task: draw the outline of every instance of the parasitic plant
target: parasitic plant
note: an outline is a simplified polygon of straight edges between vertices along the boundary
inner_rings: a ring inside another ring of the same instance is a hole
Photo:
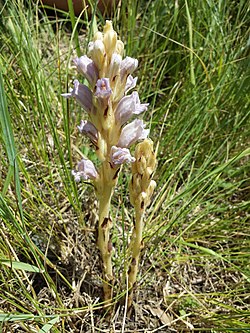
[[[128,304],[128,308],[131,308],[133,297],[133,291],[135,286],[141,249],[143,248],[143,232],[145,211],[151,200],[152,195],[156,185],[155,181],[151,179],[156,166],[156,157],[153,148],[153,142],[149,139],[147,139],[137,145],[135,152],[136,161],[132,165],[132,177],[129,185],[130,199],[131,204],[134,206],[135,212],[135,219],[131,242],[130,245],[131,260],[128,272],[128,285],[129,289]]]
[[[107,305],[112,301],[114,280],[112,266],[112,242],[110,232],[113,223],[110,214],[111,199],[122,164],[127,163],[135,163],[140,169],[139,157],[132,157],[129,148],[136,142],[147,138],[149,131],[141,119],[136,118],[129,123],[131,118],[147,110],[148,104],[141,104],[137,91],[129,93],[136,85],[137,79],[131,75],[138,66],[138,60],[130,57],[123,58],[124,46],[123,42],[117,38],[117,34],[113,29],[111,21],[106,21],[103,32],[97,32],[88,47],[88,54],[73,60],[77,70],[88,81],[88,85],[84,85],[77,80],[74,81],[74,88],[68,93],[62,95],[67,98],[74,97],[88,114],[88,120],[82,120],[78,127],[79,131],[90,139],[95,148],[96,154],[100,162],[97,169],[89,159],[83,158],[78,164],[77,169],[72,171],[75,181],[86,180],[92,180],[99,205],[99,215],[97,243],[103,266],[103,282],[104,298]],[[140,172],[146,172],[148,180],[148,171],[147,158],[147,162],[141,166]],[[149,200],[151,190],[146,190],[147,195]],[[138,258],[133,253],[133,258],[138,264]],[[131,275],[131,287],[135,278]],[[143,212],[148,203],[146,200]],[[135,235],[134,239],[142,238]],[[152,190],[152,183],[148,185]],[[134,233],[137,235],[137,226]],[[137,241],[133,240],[138,247]],[[140,151],[141,147],[135,150]],[[152,166],[152,161],[148,163]]]

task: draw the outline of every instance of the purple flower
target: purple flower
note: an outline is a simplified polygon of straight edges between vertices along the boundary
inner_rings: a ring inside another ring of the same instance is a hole
[[[138,77],[137,79],[137,77],[133,78],[132,75],[129,75],[127,78],[126,84],[125,87],[125,95],[129,90],[133,89],[136,85]]]
[[[104,115],[106,113],[108,109],[109,99],[112,93],[112,88],[111,90],[110,85],[109,78],[102,78],[97,81],[96,87],[96,91],[94,95],[97,97],[97,100],[99,108],[104,111]]]
[[[118,147],[127,148],[129,147],[138,140],[142,140],[146,138],[147,137],[149,133],[149,129],[145,129],[145,125],[142,120],[138,119],[135,119],[134,121],[128,124],[122,129],[120,137],[117,145]]]
[[[122,80],[127,79],[128,75],[133,73],[138,66],[138,60],[127,56],[124,60],[122,60],[120,67],[120,71],[121,81],[124,81]]]
[[[99,79],[96,84],[96,89],[95,96],[102,98],[109,98],[112,93],[112,88],[111,90],[110,85],[109,78],[101,78],[103,79]]]
[[[112,146],[111,149],[111,162],[113,166],[115,166],[120,165],[124,163],[128,163],[135,162],[135,158],[131,156],[129,149],[125,148],[115,147],[117,146]]]
[[[87,79],[91,86],[94,86],[98,78],[98,70],[96,66],[92,60],[85,55],[79,58],[75,58],[73,61],[77,68],[78,72],[84,76]]]
[[[90,138],[91,142],[97,146],[98,140],[98,131],[94,125],[90,122],[85,120],[82,120],[80,126],[77,126],[80,132],[84,134],[88,137]]]
[[[146,104],[141,104],[140,101],[139,96],[137,92],[133,92],[131,95],[123,97],[118,104],[115,112],[115,116],[116,122],[122,125],[128,120],[130,119],[133,114],[137,115],[147,110],[148,103]]]
[[[90,113],[93,107],[92,100],[92,93],[88,87],[80,83],[79,82],[78,80],[74,80],[74,88],[68,93],[66,93],[62,94],[63,97],[68,98],[74,97],[79,104],[89,113]]]
[[[88,159],[83,158],[78,164],[78,171],[72,170],[72,174],[74,177],[76,182],[79,182],[81,179],[82,177],[84,180],[91,179],[96,179],[98,176],[98,174],[93,163]]]

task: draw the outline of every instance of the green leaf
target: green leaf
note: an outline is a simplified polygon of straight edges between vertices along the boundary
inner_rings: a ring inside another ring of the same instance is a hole
[[[0,261],[2,264],[14,269],[26,271],[37,273],[42,273],[42,271],[36,266],[29,264],[18,261],[12,261],[5,259],[0,259]]]
[[[52,325],[59,321],[60,316],[48,315],[42,316],[30,314],[21,313],[17,314],[13,313],[0,313],[0,322],[6,322],[8,321],[13,322],[17,321],[34,320],[42,319],[47,318],[49,319],[52,318],[47,324],[45,324],[39,332],[43,333],[44,332],[48,332],[48,327],[47,330],[42,330],[43,328],[50,323]],[[52,327],[51,325],[50,329]]]
[[[8,111],[7,103],[5,94],[3,77],[0,71],[0,123],[2,130],[3,134],[3,138],[10,165],[3,189],[3,195],[5,194],[10,183],[13,175],[14,174],[15,187],[18,205],[20,216],[23,222],[23,213],[22,204],[21,191],[19,173],[18,163],[13,132],[11,124],[10,115]]]
[[[60,319],[59,315],[58,317],[57,315],[56,317],[52,319],[41,328],[38,332],[39,333],[44,333],[49,332],[51,328],[52,328],[54,324],[58,322]]]
[[[4,313],[0,313],[0,322],[13,321],[31,320],[32,320],[36,317],[34,315],[30,314],[18,314]]]
[[[3,195],[5,194],[13,176],[14,170],[15,159],[16,153],[13,133],[10,120],[10,116],[8,112],[7,103],[5,94],[4,85],[2,74],[0,71],[0,126],[2,130],[2,135],[5,146],[6,151],[9,161],[9,167],[7,176],[2,191]]]
[[[2,74],[0,71],[0,124],[2,128],[3,135],[3,139],[5,144],[6,150],[10,164],[13,168],[15,163],[16,153],[15,146],[13,133],[11,125],[10,116],[8,111],[6,98],[5,94],[4,85]]]

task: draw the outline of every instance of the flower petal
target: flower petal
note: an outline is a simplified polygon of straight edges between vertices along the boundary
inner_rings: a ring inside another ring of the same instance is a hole
[[[130,90],[134,88],[136,86],[137,80],[139,78],[135,77],[134,79],[132,75],[129,75],[127,78],[126,84],[125,87],[125,94]]]
[[[97,147],[98,139],[98,131],[94,125],[90,122],[85,120],[82,120],[80,126],[77,126],[80,132],[84,134],[88,137],[89,137],[93,144],[95,144]]]
[[[102,98],[109,98],[112,93],[112,88],[111,90],[110,85],[109,78],[101,78],[103,79],[99,79],[96,84],[96,89],[95,96]]]
[[[133,113],[137,115],[147,110],[147,106],[150,104],[141,104],[140,101],[139,96],[137,92],[134,92],[130,95],[126,96],[121,99],[117,106],[115,113],[116,122],[122,125],[128,120],[132,117]]]
[[[124,60],[122,60],[120,68],[120,72],[121,80],[122,81],[125,79],[127,79],[128,75],[132,74],[138,66],[138,60],[127,56]]]
[[[92,98],[92,93],[88,87],[80,83],[79,82],[78,80],[74,80],[74,87],[71,91],[70,93],[66,93],[61,95],[66,98],[74,97],[79,104],[89,113],[90,113],[93,107]]]
[[[135,162],[135,158],[131,156],[129,149],[125,148],[115,147],[117,146],[112,146],[111,149],[111,162],[113,166],[122,165],[120,164],[127,163],[131,163]]]
[[[145,125],[142,120],[138,119],[135,119],[134,121],[128,124],[122,129],[120,137],[117,145],[118,147],[127,148],[129,147],[138,140],[140,140],[144,139],[148,136],[149,132],[149,129],[145,129]]]
[[[98,174],[93,163],[88,159],[83,158],[78,164],[78,171],[72,170],[72,174],[74,177],[76,182],[79,182],[81,179],[82,177],[84,180],[91,179],[96,179],[98,176]]]
[[[78,72],[84,76],[87,79],[91,86],[94,86],[98,78],[98,70],[92,59],[91,59],[85,55],[79,58],[75,58],[73,61],[77,68]]]

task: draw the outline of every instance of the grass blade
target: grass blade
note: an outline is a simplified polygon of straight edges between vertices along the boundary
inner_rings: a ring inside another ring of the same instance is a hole
[[[50,331],[50,330],[54,325],[55,324],[58,322],[59,322],[60,318],[61,317],[57,316],[56,317],[52,319],[41,328],[38,332],[39,333],[46,333]]]
[[[10,183],[13,176],[16,152],[15,147],[13,133],[10,120],[10,116],[8,111],[6,97],[4,87],[4,83],[3,79],[2,72],[0,72],[0,124],[2,131],[2,135],[5,146],[5,147],[9,162],[9,166],[7,176],[4,183],[2,191],[2,194],[5,195],[8,187]]]
[[[41,271],[37,266],[29,264],[22,262],[16,261],[12,261],[5,259],[0,259],[0,263],[14,269],[26,271],[37,273],[41,273]]]
[[[10,166],[14,167],[16,155],[16,151],[15,146],[13,133],[11,125],[10,116],[8,111],[6,97],[4,87],[4,83],[3,79],[2,72],[0,72],[0,122],[3,134],[3,139],[4,141],[7,154],[10,164]]]

